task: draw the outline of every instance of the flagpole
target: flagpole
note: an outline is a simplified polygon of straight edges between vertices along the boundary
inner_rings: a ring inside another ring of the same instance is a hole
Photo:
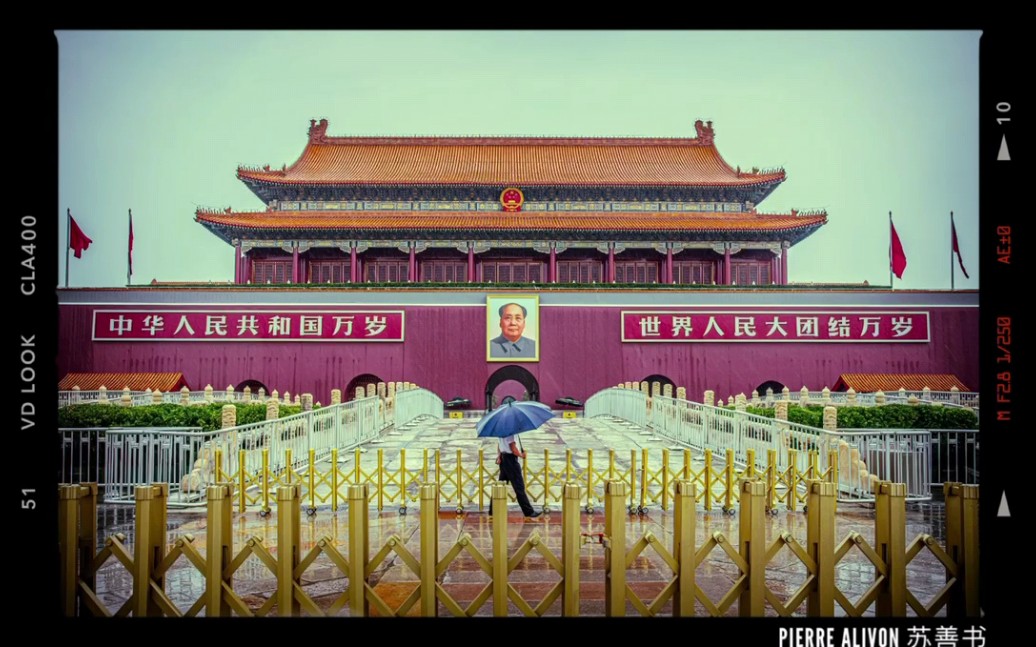
[[[127,286],[129,286],[131,281],[131,272],[132,274],[130,256],[132,252],[131,248],[128,248],[127,263]],[[129,238],[132,234],[132,213],[130,208],[128,211],[128,245],[132,243]]]
[[[889,221],[890,225],[889,232],[889,268],[890,286],[890,290],[894,289],[893,282],[892,259],[892,214],[889,210]]]
[[[67,209],[66,224],[66,254],[65,277],[65,287],[68,288],[69,278],[69,261],[70,239],[70,233],[71,221],[70,208]]]
[[[953,256],[954,252],[953,247],[953,234],[954,230],[953,215],[953,211],[950,212],[951,218],[951,245],[950,256],[951,278],[951,291],[955,291],[955,272],[953,262]]]

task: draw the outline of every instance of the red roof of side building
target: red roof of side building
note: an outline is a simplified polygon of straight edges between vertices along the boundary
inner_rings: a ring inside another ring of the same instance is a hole
[[[279,170],[239,167],[239,179],[277,185],[473,185],[536,186],[570,185],[583,186],[754,186],[784,181],[784,171],[742,173],[725,162],[714,145],[712,127],[697,124],[698,138],[428,137],[326,137],[326,119],[311,127],[309,142],[298,161]]]
[[[108,373],[68,373],[59,383],[58,390],[70,390],[77,385],[81,391],[96,391],[102,386],[111,391],[119,391],[128,386],[131,391],[159,390],[163,392],[178,391],[184,386],[189,386],[182,373],[123,373],[112,372]]]
[[[950,391],[955,385],[959,391],[970,391],[970,389],[953,374],[903,374],[881,373],[861,373],[859,374],[841,374],[833,389],[837,391],[845,391],[852,387],[857,393],[882,391],[888,393],[894,392],[902,388],[908,391],[920,391],[927,387],[933,391]]]
[[[258,230],[295,229],[432,230],[475,230],[498,231],[547,230],[582,231],[768,231],[777,232],[816,227],[826,223],[827,217],[824,213],[807,215],[712,212],[665,212],[661,213],[613,212],[437,212],[311,211],[217,212],[197,211],[196,220],[202,224]]]

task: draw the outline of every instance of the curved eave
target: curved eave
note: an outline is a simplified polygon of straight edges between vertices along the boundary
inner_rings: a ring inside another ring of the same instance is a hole
[[[476,226],[426,226],[411,224],[395,226],[377,225],[360,227],[355,225],[332,226],[316,223],[280,224],[273,226],[268,224],[240,222],[240,216],[227,217],[210,214],[198,214],[195,220],[229,244],[234,238],[270,239],[283,239],[300,237],[333,239],[350,238],[381,238],[390,239],[411,236],[442,239],[539,238],[566,240],[591,237],[599,239],[651,240],[655,239],[692,240],[740,240],[747,239],[788,240],[792,245],[799,242],[827,223],[826,215],[800,217],[801,222],[777,225],[769,223],[764,226],[719,228],[706,226],[625,228],[604,228],[594,223],[528,227],[518,225],[494,227]]]

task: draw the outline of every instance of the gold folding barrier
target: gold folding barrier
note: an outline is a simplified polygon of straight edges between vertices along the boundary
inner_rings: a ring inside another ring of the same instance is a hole
[[[805,506],[808,494],[804,483],[815,479],[838,484],[838,452],[828,452],[826,467],[821,468],[819,454],[810,452],[806,469],[797,468],[799,451],[788,449],[788,468],[778,467],[776,450],[767,450],[765,467],[757,469],[755,451],[748,450],[745,468],[736,465],[733,450],[727,449],[718,463],[711,450],[704,451],[702,468],[695,470],[690,449],[682,449],[682,460],[668,449],[661,450],[661,460],[646,448],[630,451],[628,468],[617,467],[615,450],[609,450],[607,465],[595,469],[594,451],[587,449],[584,462],[567,449],[562,464],[544,449],[542,463],[535,460],[523,462],[523,475],[530,500],[547,510],[563,501],[565,483],[582,484],[583,507],[590,513],[605,499],[604,484],[611,479],[628,483],[626,505],[630,513],[646,514],[652,504],[668,511],[672,506],[676,481],[685,480],[696,483],[696,499],[708,512],[717,507],[732,515],[740,498],[738,482],[746,478],[764,481],[766,509],[774,513],[780,503],[791,511]],[[240,453],[236,471],[227,472],[222,451],[215,450],[215,482],[231,485],[239,511],[258,504],[262,515],[269,514],[278,486],[299,485],[309,514],[314,514],[320,505],[328,505],[336,512],[348,486],[363,483],[368,486],[368,495],[379,511],[394,505],[405,515],[410,504],[418,500],[420,483],[438,482],[440,500],[460,513],[469,508],[484,509],[499,471],[495,463],[487,463],[483,449],[471,468],[465,468],[461,449],[447,461],[447,454],[426,449],[418,459],[408,458],[405,448],[400,450],[397,467],[388,468],[383,448],[376,451],[376,464],[365,471],[361,464],[361,449],[355,449],[351,469],[340,468],[338,450],[331,450],[329,464],[324,470],[311,449],[306,461],[293,463],[290,449],[285,452],[285,464],[293,467],[272,470],[268,450],[262,449],[260,468],[256,471],[245,470],[245,452]]]
[[[305,552],[299,528],[303,505],[303,483],[293,482],[276,489],[277,547],[271,551],[260,537],[249,537],[239,549],[233,545],[233,492],[228,483],[208,487],[205,555],[198,550],[190,534],[166,542],[167,484],[137,487],[133,551],[120,533],[107,539],[99,553],[96,544],[97,485],[92,484],[60,486],[58,531],[61,603],[64,615],[133,616],[213,616],[333,616],[347,608],[353,616],[451,615],[474,616],[492,599],[492,615],[544,616],[559,601],[564,616],[580,615],[580,554],[592,535],[584,533],[580,507],[586,499],[585,486],[574,481],[563,484],[560,557],[536,530],[517,546],[509,546],[506,513],[493,516],[488,555],[464,532],[440,556],[439,511],[443,488],[437,483],[420,484],[419,553],[415,555],[398,533],[390,535],[379,547],[370,544],[370,484],[361,482],[347,485],[348,536],[342,543],[323,535]],[[810,479],[805,490],[808,509],[805,544],[783,531],[767,544],[765,515],[769,507],[767,480],[742,478],[736,485],[740,508],[736,542],[715,531],[697,546],[697,485],[690,478],[673,481],[672,545],[649,531],[627,544],[630,483],[622,478],[604,482],[604,567],[605,615],[622,616],[629,606],[642,615],[657,615],[668,607],[674,616],[694,616],[696,601],[712,616],[729,615],[736,603],[738,616],[759,617],[771,608],[784,617],[798,612],[813,617],[833,617],[839,607],[846,615],[859,616],[873,607],[876,616],[934,615],[944,609],[951,616],[978,616],[978,486],[946,483],[946,546],[924,533],[906,542],[905,485],[885,482],[877,483],[873,546],[856,531],[835,543],[835,483]],[[906,568],[925,549],[946,569],[945,584],[926,607],[907,586]],[[303,575],[323,555],[349,582],[327,606],[319,604],[305,591]],[[464,607],[443,585],[445,573],[460,558],[472,559],[490,581]],[[538,601],[526,599],[511,582],[511,573],[528,559],[543,560],[560,578]],[[837,587],[838,564],[855,548],[874,566],[875,580],[855,602]],[[262,605],[249,604],[234,588],[234,576],[253,555],[276,582],[276,589]],[[205,591],[184,611],[174,605],[166,590],[166,575],[182,558],[203,577]],[[417,580],[414,590],[394,608],[379,594],[373,575],[388,560],[397,560]],[[767,567],[786,547],[807,573],[800,586],[782,602],[766,582]],[[122,564],[132,581],[132,595],[112,612],[97,593],[97,572],[112,558]],[[731,587],[714,600],[697,584],[696,572],[716,549],[731,562],[739,574]],[[651,600],[641,599],[626,578],[627,570],[650,553],[668,575],[661,590]],[[490,486],[494,509],[506,510],[508,485],[494,481]]]

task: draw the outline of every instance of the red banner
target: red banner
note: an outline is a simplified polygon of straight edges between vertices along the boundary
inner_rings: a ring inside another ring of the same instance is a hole
[[[930,342],[928,312],[890,311],[861,312],[809,311],[720,311],[695,310],[691,311],[622,311],[622,342],[840,342],[844,343],[877,342]]]
[[[201,310],[154,310],[98,310],[94,312],[93,341],[174,341],[269,342],[402,342],[404,338],[404,311],[358,310],[313,311]]]

